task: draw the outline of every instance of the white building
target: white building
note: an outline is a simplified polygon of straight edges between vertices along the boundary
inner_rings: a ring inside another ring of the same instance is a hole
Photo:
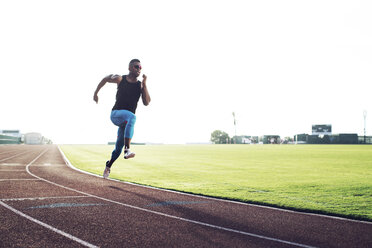
[[[43,136],[39,133],[28,133],[24,134],[24,143],[27,144],[43,144],[44,142]]]

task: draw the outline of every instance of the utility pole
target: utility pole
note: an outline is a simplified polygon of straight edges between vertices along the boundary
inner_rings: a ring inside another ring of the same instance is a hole
[[[232,112],[232,113],[234,120],[235,133],[235,137],[234,142],[236,145],[236,138],[237,140],[236,131],[236,123],[235,112]]]
[[[363,111],[364,121],[364,144],[366,144],[366,121],[367,111],[365,110]]]

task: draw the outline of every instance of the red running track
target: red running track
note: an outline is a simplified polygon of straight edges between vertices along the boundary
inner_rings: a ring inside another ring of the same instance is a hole
[[[53,145],[37,146],[15,145],[1,145],[0,153],[0,247],[372,247],[372,223],[278,209],[196,196],[104,179],[77,171],[67,165],[57,146]]]

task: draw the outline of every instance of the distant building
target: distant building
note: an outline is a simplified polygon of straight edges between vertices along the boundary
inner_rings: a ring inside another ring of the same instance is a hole
[[[312,125],[312,135],[303,134],[301,135],[297,135],[297,140],[299,140],[303,141],[306,136],[306,143],[311,144],[358,144],[359,140],[358,135],[354,133],[350,133],[332,134],[332,125],[330,124],[324,124],[322,125]]]
[[[23,134],[18,130],[0,130],[0,144],[23,144],[21,143],[30,144],[52,144],[52,141],[46,138],[39,133],[33,132]]]
[[[0,144],[20,144],[21,142],[21,138],[16,137],[12,136],[8,136],[6,135],[0,134]]]
[[[38,144],[43,144],[43,136],[39,133],[26,133],[24,136],[24,143],[27,144],[33,145]]]
[[[0,144],[19,144],[22,142],[21,137],[22,139],[22,135],[19,130],[0,130]]]
[[[308,135],[307,138],[307,143],[310,144],[331,144],[330,136],[328,135]]]
[[[332,145],[333,144],[358,144],[358,135],[356,134],[336,134],[338,135],[333,135],[330,137]]]
[[[353,134],[343,133],[344,134],[323,135],[315,135],[301,134],[295,135],[295,142],[297,136],[297,143],[300,144],[330,144],[356,144],[361,143],[360,138],[357,134]]]
[[[358,136],[358,143],[361,144],[372,144],[372,136]]]
[[[300,144],[307,143],[308,134],[302,133],[304,134],[298,134],[294,136],[294,142]]]
[[[233,143],[238,144],[254,144],[258,143],[258,138],[259,140],[258,136],[251,136],[244,135],[240,136],[235,136],[231,139],[233,139]]]
[[[20,130],[0,130],[0,134],[8,136],[10,136],[19,138],[23,135],[20,132]]]
[[[281,143],[280,136],[278,135],[264,135],[263,138],[263,144],[279,144]]]

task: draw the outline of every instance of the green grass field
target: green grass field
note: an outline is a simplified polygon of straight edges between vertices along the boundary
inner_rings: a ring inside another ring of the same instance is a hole
[[[134,159],[126,160],[121,156],[113,166],[110,177],[121,180],[197,194],[285,208],[328,214],[372,221],[372,146],[354,145],[184,145],[158,145],[156,146],[132,146],[132,150],[137,154]],[[62,145],[60,147],[73,165],[83,170],[102,175],[104,168],[105,162],[110,156],[114,146],[102,145]]]

